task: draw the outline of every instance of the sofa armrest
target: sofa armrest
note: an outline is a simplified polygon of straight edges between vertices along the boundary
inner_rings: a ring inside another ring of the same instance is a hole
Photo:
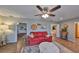
[[[52,42],[52,36],[48,36],[50,37],[47,37],[46,41],[48,42]]]

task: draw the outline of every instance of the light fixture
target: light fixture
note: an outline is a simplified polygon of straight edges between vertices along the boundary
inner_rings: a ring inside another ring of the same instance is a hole
[[[10,25],[9,24],[11,23],[6,23],[2,22],[1,24],[0,22],[0,31],[1,31],[4,32],[2,31],[7,32],[11,32]],[[5,31],[5,29],[6,29],[6,30]]]
[[[49,15],[48,14],[44,14],[43,13],[42,18],[46,18],[45,19],[49,17]]]

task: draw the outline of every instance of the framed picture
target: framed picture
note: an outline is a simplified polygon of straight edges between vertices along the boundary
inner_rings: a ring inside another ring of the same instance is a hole
[[[37,24],[32,24],[31,27],[32,30],[36,30],[37,28]]]

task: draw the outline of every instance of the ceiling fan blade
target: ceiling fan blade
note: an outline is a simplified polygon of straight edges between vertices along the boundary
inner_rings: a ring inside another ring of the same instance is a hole
[[[43,14],[36,14],[38,15],[34,15],[37,16],[41,16]]]
[[[60,6],[62,5],[59,5],[55,7],[50,10],[50,12],[52,12],[62,7]]]
[[[43,11],[43,10],[39,5],[35,6],[41,11]]]
[[[56,16],[53,14],[47,14],[50,16]]]

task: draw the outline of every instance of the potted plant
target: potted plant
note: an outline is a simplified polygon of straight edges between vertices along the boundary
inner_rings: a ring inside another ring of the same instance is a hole
[[[65,28],[62,28],[62,35],[67,35],[67,28],[63,27]]]

